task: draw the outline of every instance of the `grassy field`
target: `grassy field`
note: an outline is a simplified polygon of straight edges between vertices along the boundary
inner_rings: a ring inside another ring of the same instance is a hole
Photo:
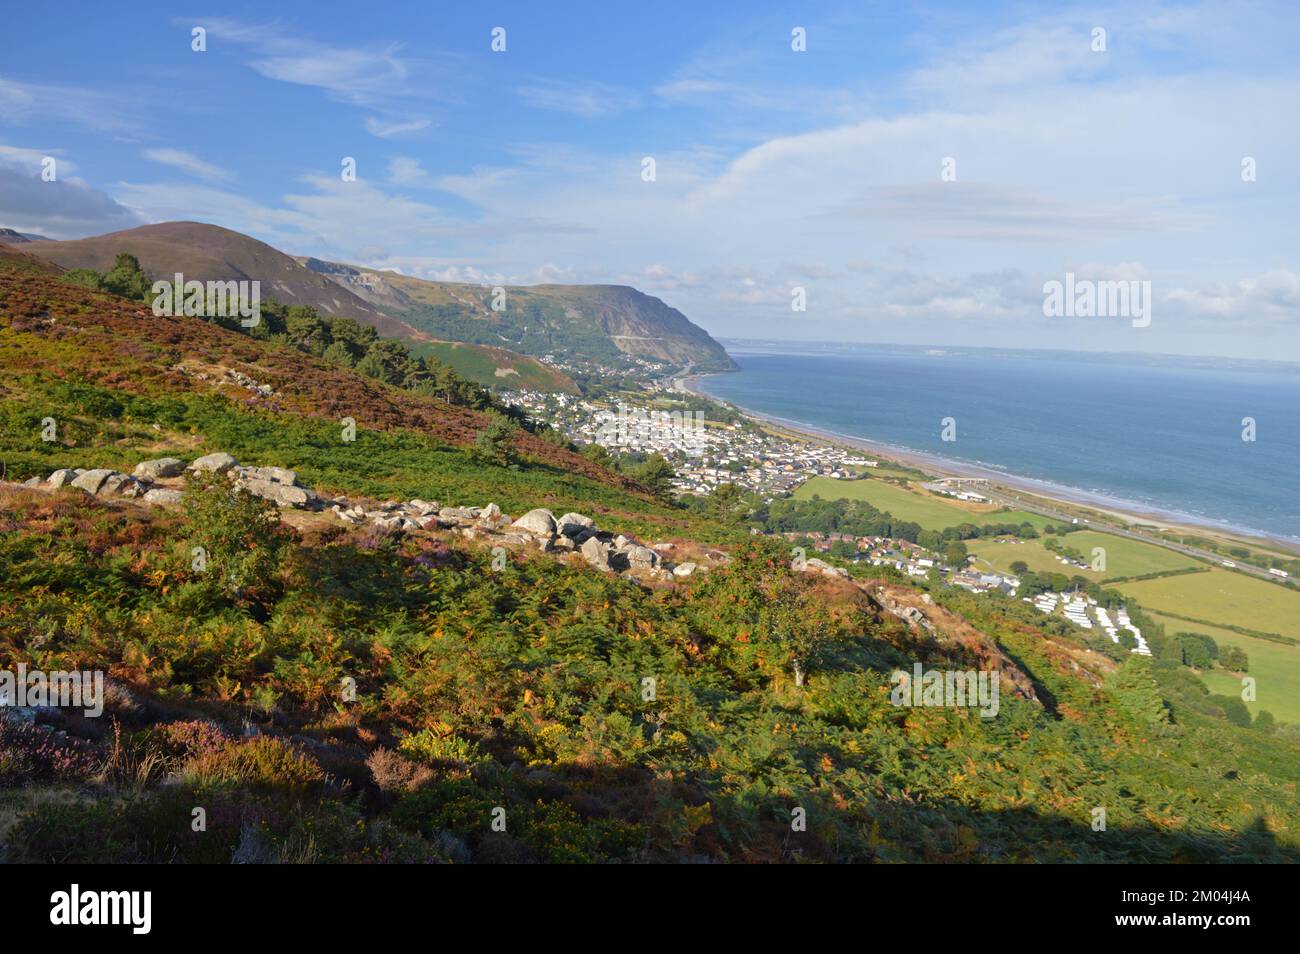
[[[972,541],[968,543],[968,550],[1001,571],[1009,571],[1011,562],[1024,561],[1034,572],[1062,572],[1070,576],[1077,574],[1089,579],[1100,581],[1204,565],[1193,559],[1160,547],[1097,531],[1085,530],[1072,533],[1063,538],[1068,546],[1079,551],[1090,561],[1094,548],[1101,547],[1106,550],[1106,569],[1101,572],[1065,566],[1045,547],[1042,539],[1015,543],[997,540]]]
[[[1193,632],[1211,636],[1221,647],[1236,646],[1247,652],[1249,659],[1249,674],[1257,680],[1257,701],[1245,703],[1254,715],[1263,708],[1282,721],[1300,723],[1300,646],[1290,646],[1240,634],[1215,626],[1188,622],[1157,613],[1149,613],[1153,620],[1163,625],[1167,634]],[[1241,688],[1237,678],[1220,670],[1213,670],[1202,674],[1203,679],[1213,692],[1239,696]]]
[[[816,494],[826,500],[839,499],[863,500],[901,520],[912,521],[927,529],[940,530],[963,523],[982,525],[990,523],[1029,523],[1039,528],[1054,521],[1023,511],[992,512],[972,510],[929,494],[904,488],[878,479],[844,481],[829,477],[814,477],[803,484],[794,495],[795,499],[809,499]]]
[[[1119,584],[1119,590],[1135,597],[1149,610],[1165,611],[1214,623],[1228,624],[1300,638],[1300,593],[1240,573],[1215,568],[1206,573]]]
[[[533,358],[515,354],[502,349],[454,342],[435,342],[416,345],[411,350],[417,355],[435,358],[448,364],[464,377],[486,386],[560,392],[575,394],[580,391],[569,377]]]

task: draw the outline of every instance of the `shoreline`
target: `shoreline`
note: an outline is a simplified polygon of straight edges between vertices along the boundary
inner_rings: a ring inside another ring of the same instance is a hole
[[[837,443],[944,477],[981,479],[1010,492],[1031,494],[1048,502],[1090,509],[1117,520],[1126,527],[1150,526],[1162,531],[1182,531],[1219,534],[1243,541],[1263,543],[1285,552],[1300,552],[1300,541],[1281,538],[1262,531],[1239,527],[1230,523],[1156,507],[1149,507],[1130,501],[1034,478],[1025,477],[980,464],[950,459],[820,427],[747,408],[711,394],[699,387],[698,381],[713,374],[683,374],[670,380],[671,389],[730,406],[759,423],[779,427],[800,437],[826,443]]]

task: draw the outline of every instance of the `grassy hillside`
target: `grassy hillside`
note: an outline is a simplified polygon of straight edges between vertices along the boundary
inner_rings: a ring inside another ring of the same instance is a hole
[[[273,298],[291,304],[310,305],[325,314],[352,318],[377,329],[381,334],[415,340],[426,337],[420,331],[396,319],[267,244],[237,232],[206,223],[190,222],[167,222],[79,240],[30,242],[22,249],[69,269],[109,270],[118,254],[125,252],[135,255],[145,272],[155,280],[172,280],[175,273],[182,273],[186,280],[259,280],[263,299]]]
[[[1249,629],[1300,639],[1300,591],[1220,568],[1212,568],[1208,572],[1120,584],[1120,590],[1139,599],[1145,607],[1172,615],[1227,626],[1237,625]]]
[[[488,387],[577,394],[581,391],[568,375],[537,360],[500,348],[454,342],[433,342],[415,345],[411,351],[418,356],[431,356],[449,365],[465,378]]]
[[[811,861],[815,862],[1300,861],[1300,742],[1293,731],[1241,728],[1210,714],[1158,665],[1090,652],[1072,636],[1043,632],[1038,614],[1021,602],[934,588],[927,604],[911,585],[791,571],[786,547],[657,501],[636,485],[527,432],[516,436],[517,465],[498,465],[471,453],[485,417],[194,318],[157,318],[139,306],[0,260],[0,451],[10,480],[70,464],[127,466],[146,456],[227,450],[249,463],[294,466],[305,482],[336,493],[577,509],[613,529],[723,547],[706,572],[644,584],[535,547],[510,551],[503,565],[481,539],[437,528],[392,534],[303,512],[293,521],[220,481],[187,483],[181,508],[0,485],[0,668],[101,669],[111,682],[103,718],[55,708],[0,722],[0,861],[41,862]],[[899,706],[891,700],[891,673],[918,664],[941,671],[992,671],[1002,692],[995,717],[960,706]],[[920,606],[931,629],[907,624],[890,605]],[[339,439],[340,417],[357,420],[356,443]],[[197,568],[190,556],[199,540],[211,563]],[[1092,830],[1095,808],[1106,808],[1107,830]],[[58,438],[43,441],[44,418],[55,418]],[[205,807],[206,829],[193,828],[194,806]],[[268,395],[229,372],[272,386]]]
[[[1234,646],[1246,651],[1249,661],[1249,675],[1256,680],[1257,699],[1245,703],[1253,715],[1265,709],[1281,721],[1300,724],[1300,644],[1290,644],[1254,637],[1220,627],[1179,619],[1150,611],[1149,616],[1164,627],[1167,634],[1189,632],[1207,635],[1214,639],[1220,648]],[[1209,670],[1201,674],[1201,678],[1212,691],[1239,697],[1242,689],[1238,676],[1220,670]]]
[[[1161,547],[1097,531],[1085,530],[1071,533],[1063,539],[1067,546],[1081,553],[1091,563],[1094,548],[1104,548],[1106,560],[1105,571],[1094,571],[1090,568],[1064,567],[1055,555],[1048,550],[1041,539],[1012,542],[993,540],[984,540],[968,543],[968,551],[998,570],[1009,572],[1011,563],[1023,561],[1035,572],[1065,572],[1069,576],[1078,575],[1090,580],[1102,581],[1145,574],[1205,566],[1203,562]]]

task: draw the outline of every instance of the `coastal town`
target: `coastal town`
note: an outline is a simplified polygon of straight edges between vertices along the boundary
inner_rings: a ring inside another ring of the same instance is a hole
[[[812,477],[854,480],[862,469],[877,469],[881,462],[832,444],[787,438],[742,419],[726,423],[706,421],[701,411],[660,410],[569,395],[528,391],[508,391],[501,397],[536,420],[543,421],[577,444],[599,444],[614,453],[659,454],[671,463],[676,475],[671,484],[677,493],[703,496],[728,483],[769,501],[792,493]],[[957,562],[910,541],[878,536],[792,532],[784,535],[825,554],[878,567],[890,567],[910,577],[961,588],[973,593],[996,593],[1015,598],[1022,583],[1017,576],[977,568],[973,557]],[[1151,656],[1146,640],[1122,608],[1115,612],[1099,605],[1095,599],[1075,590],[1020,597],[1045,615],[1063,619],[1079,629],[1104,631],[1114,644],[1126,643],[1134,654]],[[969,503],[989,503],[989,499],[960,478],[921,483],[931,493]],[[1063,570],[1086,567],[1066,555],[1057,555]]]
[[[533,419],[545,422],[578,444],[599,443],[612,452],[659,454],[672,464],[675,472],[674,487],[679,493],[707,495],[722,484],[733,484],[768,500],[791,492],[812,476],[853,479],[855,468],[876,468],[879,462],[841,447],[780,437],[746,421],[719,423],[705,420],[701,412],[666,411],[593,400],[575,396],[529,391],[502,391],[503,400],[520,408]]]

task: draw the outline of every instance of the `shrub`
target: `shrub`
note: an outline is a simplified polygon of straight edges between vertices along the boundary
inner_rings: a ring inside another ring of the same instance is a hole
[[[187,567],[195,569],[190,557],[195,546],[205,550],[206,568],[197,572],[199,583],[214,596],[227,595],[242,596],[247,591],[259,592],[268,590],[279,568],[289,537],[273,504],[237,489],[222,475],[201,474],[189,481],[184,499],[187,534],[185,558]]]
[[[81,782],[90,778],[98,769],[100,761],[94,746],[81,740],[56,737],[48,727],[22,723],[0,712],[0,787],[13,786],[36,781]]]
[[[367,759],[366,764],[377,787],[386,794],[393,794],[414,791],[434,778],[434,773],[429,767],[410,760],[387,748],[379,747]]]
[[[281,739],[263,736],[230,743],[218,750],[192,758],[185,765],[184,774],[187,781],[197,787],[216,786],[235,786],[259,790],[280,790],[299,793],[320,785],[325,779],[324,773],[316,762]]]
[[[398,748],[401,753],[426,764],[465,764],[481,761],[483,757],[475,743],[459,737],[445,724],[439,723],[433,727],[424,729],[401,740]]]

